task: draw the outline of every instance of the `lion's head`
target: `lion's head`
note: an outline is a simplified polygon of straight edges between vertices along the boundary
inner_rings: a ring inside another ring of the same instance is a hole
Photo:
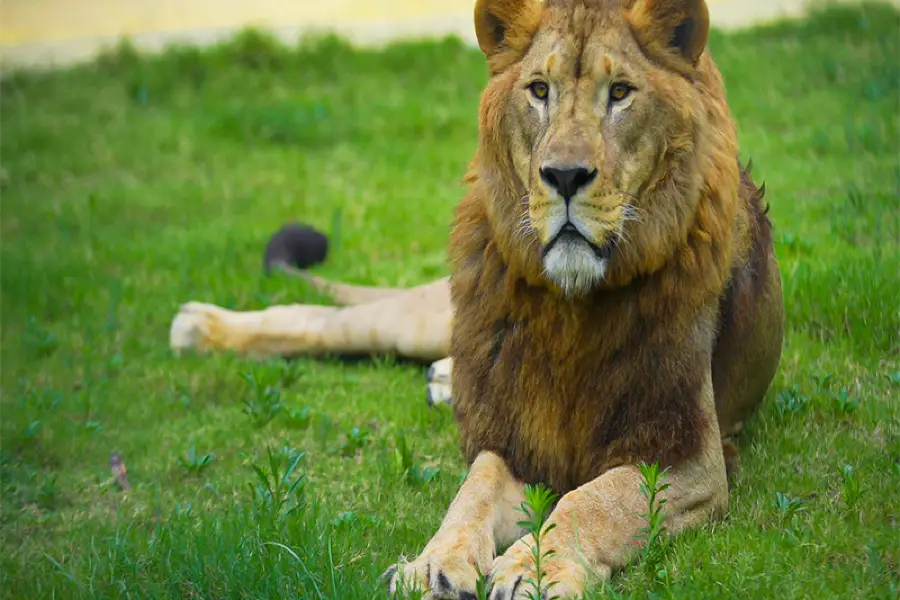
[[[599,287],[622,285],[637,275],[656,271],[685,244],[694,227],[705,185],[725,193],[737,188],[736,140],[718,73],[705,50],[709,26],[707,6],[700,0],[479,0],[474,11],[478,43],[487,57],[492,76],[482,97],[478,179],[490,188],[486,205],[494,234],[507,261],[531,279],[542,279],[574,298]]]

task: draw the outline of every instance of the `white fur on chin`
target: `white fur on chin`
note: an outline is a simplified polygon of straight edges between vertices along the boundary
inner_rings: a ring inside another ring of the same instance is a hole
[[[562,289],[564,294],[568,297],[575,297],[583,295],[590,291],[603,279],[607,265],[607,260],[598,258],[586,241],[578,239],[560,239],[543,258],[545,273],[548,278]]]

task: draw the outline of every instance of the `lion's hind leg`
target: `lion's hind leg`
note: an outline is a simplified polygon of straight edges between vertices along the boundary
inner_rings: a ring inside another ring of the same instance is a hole
[[[181,306],[170,327],[170,346],[177,354],[190,349],[201,352],[222,350],[264,357],[277,357],[316,352],[322,343],[320,338],[324,323],[333,319],[342,309],[334,307],[310,305],[292,305],[274,306],[263,310],[242,312],[228,310],[212,304],[196,302],[190,302]]]
[[[170,345],[177,351],[192,349],[203,351],[225,350],[260,356],[396,354],[416,360],[433,361],[446,357],[448,352],[452,311],[444,279],[436,282],[370,303],[344,307],[336,307],[298,304],[273,306],[259,311],[235,312],[210,304],[192,302],[182,306],[170,329]]]
[[[720,310],[719,334],[713,354],[712,369],[718,420],[722,436],[723,448],[729,480],[739,472],[739,451],[737,442],[744,423],[762,402],[774,379],[781,356],[784,328],[783,300],[779,266],[770,246],[757,243],[750,264],[735,269],[728,294],[723,298]]]

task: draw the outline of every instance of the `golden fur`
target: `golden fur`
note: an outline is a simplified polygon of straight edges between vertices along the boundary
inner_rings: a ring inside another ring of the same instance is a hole
[[[580,595],[592,574],[607,577],[631,558],[642,504],[637,463],[656,461],[671,469],[667,500],[669,530],[675,533],[708,520],[727,505],[723,440],[735,433],[766,392],[779,362],[783,325],[780,277],[760,191],[738,163],[736,134],[721,77],[706,47],[709,14],[703,0],[478,0],[474,25],[491,74],[481,100],[479,144],[467,178],[468,191],[458,208],[450,242],[452,278],[407,291],[361,289],[313,279],[312,284],[332,291],[345,307],[279,306],[255,313],[234,313],[209,305],[187,304],[172,325],[173,347],[224,348],[264,354],[394,352],[431,361],[452,355],[452,394],[462,447],[472,469],[439,530],[416,560],[395,565],[387,574],[391,591],[406,583],[424,588],[430,598],[468,598],[474,590],[475,568],[491,573],[493,599],[523,598],[531,567],[528,537],[521,538],[511,506],[521,501],[524,483],[545,482],[563,495],[552,515],[547,545],[558,552],[547,573],[558,582],[552,593],[565,598]],[[501,557],[496,547],[513,543]]]

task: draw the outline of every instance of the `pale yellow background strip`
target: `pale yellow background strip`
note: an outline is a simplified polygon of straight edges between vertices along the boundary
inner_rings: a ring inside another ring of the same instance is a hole
[[[5,64],[36,64],[82,60],[122,36],[132,37],[139,47],[154,50],[174,41],[201,43],[214,41],[239,28],[250,25],[270,29],[287,41],[308,30],[331,30],[344,34],[357,43],[378,43],[401,37],[455,34],[470,42],[474,41],[471,22],[474,0],[0,0],[0,54]],[[712,25],[724,28],[738,27],[782,16],[801,15],[808,2],[804,0],[709,0]],[[900,7],[900,0],[891,1]]]

